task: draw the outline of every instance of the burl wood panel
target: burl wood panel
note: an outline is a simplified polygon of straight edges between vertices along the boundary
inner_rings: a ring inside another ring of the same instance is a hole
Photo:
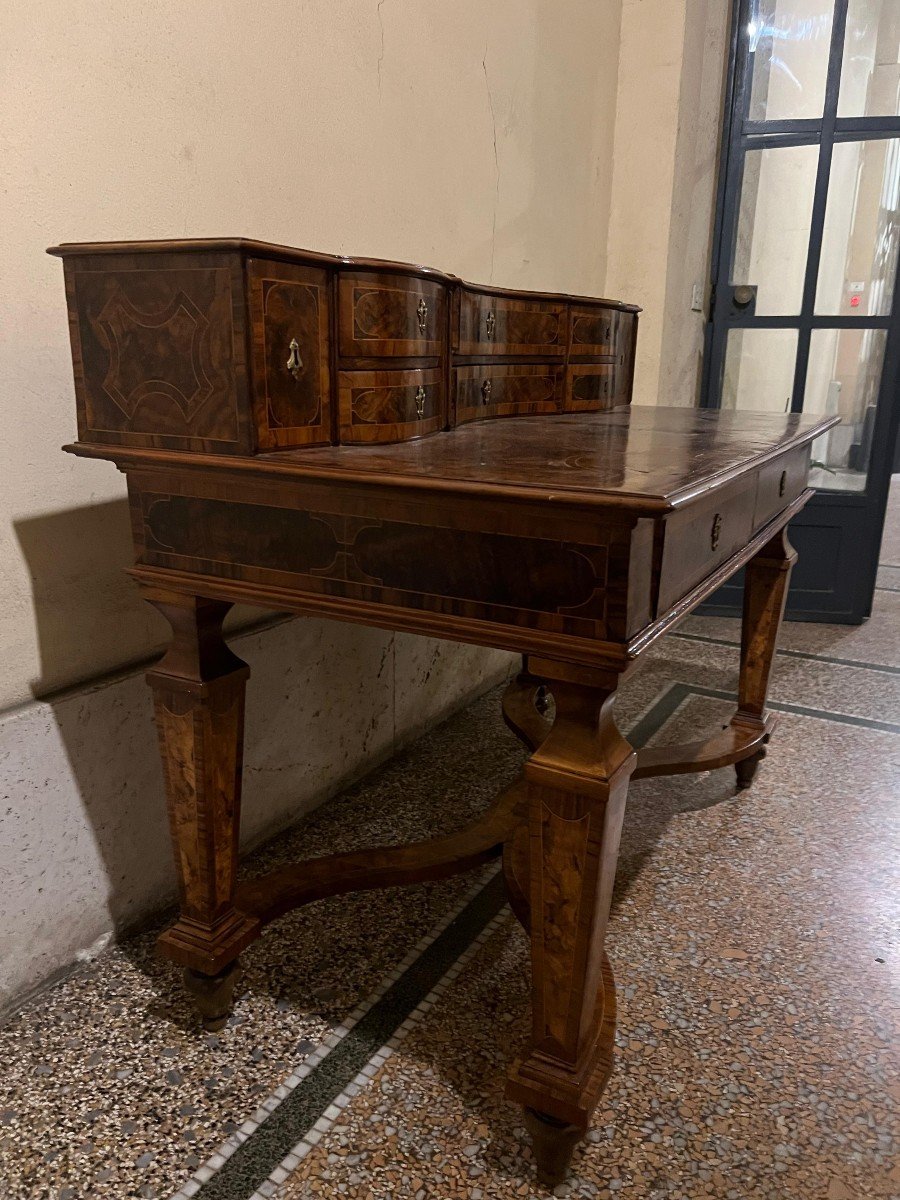
[[[456,334],[458,341],[455,348],[460,355],[476,356],[493,355],[537,355],[550,358],[566,355],[567,306],[563,303],[546,300],[530,300],[474,291],[463,288],[457,291],[458,312]]]
[[[129,260],[107,259],[99,271],[94,260],[67,259],[66,277],[81,440],[120,442],[125,436],[132,445],[225,453],[251,452],[253,439],[247,410],[240,272],[236,264],[223,256],[198,258],[195,263],[184,256],[163,255],[157,260],[146,260],[146,269],[135,268]]]
[[[351,357],[388,356],[438,357],[446,350],[447,291],[443,286],[426,280],[387,273],[372,272],[341,276],[338,283],[340,340],[340,354]]]
[[[330,394],[329,278],[326,270],[264,260],[250,260],[247,265],[252,347],[252,378],[257,417],[259,446],[266,448],[321,444],[331,441]]]
[[[571,357],[586,356],[616,356],[620,338],[620,323],[629,316],[617,310],[588,305],[572,305],[570,313],[571,332],[570,337],[570,353]]]
[[[480,365],[453,367],[453,380],[456,420],[458,424],[473,420],[495,417],[518,416],[552,413],[559,411],[562,397],[562,367],[558,364],[535,365],[527,363],[506,365],[488,363]]]
[[[423,436],[438,431],[445,424],[444,373],[436,368],[399,371],[341,371],[338,376],[340,432],[340,442],[396,442]]]
[[[566,383],[564,409],[568,412],[594,412],[607,410],[618,404],[619,380],[619,372],[615,364],[584,364],[570,364],[566,372]]]
[[[446,527],[438,512],[423,515],[420,523],[384,519],[362,512],[355,516],[270,504],[227,501],[211,497],[164,494],[148,491],[138,496],[142,563],[325,595],[417,609],[505,625],[541,628],[592,638],[606,635],[611,600],[607,593],[607,567],[615,534],[610,530],[597,531],[607,543],[591,545]]]

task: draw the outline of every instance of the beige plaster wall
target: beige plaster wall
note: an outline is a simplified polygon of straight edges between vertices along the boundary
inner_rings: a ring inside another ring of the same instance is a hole
[[[0,33],[0,140],[4,185],[0,195],[0,339],[2,440],[0,480],[0,706],[17,703],[138,659],[158,646],[164,631],[159,619],[144,609],[120,571],[130,557],[123,480],[109,464],[76,460],[58,451],[76,432],[60,263],[42,252],[58,240],[245,235],[319,249],[423,261],[480,281],[597,293],[605,283],[618,51],[620,0],[453,0],[269,0],[263,5],[237,0],[110,0],[96,6],[67,0],[36,0],[28,5],[4,5]]]
[[[709,260],[728,35],[729,4],[722,0],[623,0],[616,114],[612,200],[608,237],[607,294],[642,304],[634,396],[634,403],[690,406],[697,402],[705,318],[708,307]],[[693,284],[702,287],[703,311],[691,311]]]

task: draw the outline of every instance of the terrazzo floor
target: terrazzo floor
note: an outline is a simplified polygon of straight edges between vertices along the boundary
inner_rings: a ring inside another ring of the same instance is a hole
[[[735,795],[733,770],[639,782],[631,787],[608,941],[620,1001],[616,1068],[570,1179],[556,1194],[580,1197],[788,1200],[900,1197],[897,1016],[898,806],[900,799],[900,591],[880,585],[872,618],[861,628],[785,624],[771,696],[780,724],[751,791]],[[526,1036],[527,941],[506,907],[495,866],[450,881],[320,902],[277,922],[248,953],[235,1014],[220,1034],[203,1034],[183,999],[176,971],[152,956],[156,928],[105,953],[24,1007],[0,1031],[0,1200],[75,1200],[76,1196],[225,1199],[540,1197],[518,1109],[501,1098],[506,1066]],[[497,691],[471,706],[247,861],[250,874],[302,856],[449,831],[477,813],[520,768],[523,752],[501,723]],[[680,741],[727,718],[737,676],[737,623],[723,618],[692,618],[657,648],[619,699],[619,722],[638,741]],[[897,546],[885,540],[884,564],[900,568]]]

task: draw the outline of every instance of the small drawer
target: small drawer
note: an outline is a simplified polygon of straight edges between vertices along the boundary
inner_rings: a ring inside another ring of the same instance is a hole
[[[729,489],[718,493],[706,500],[695,502],[671,515],[666,519],[657,616],[661,616],[718,567],[747,544],[751,535],[756,489],[756,477],[750,476]]]
[[[758,474],[758,483],[754,521],[754,529],[760,528],[781,511],[803,491],[807,484],[809,468],[810,451],[808,446],[781,456],[761,469]]]
[[[446,289],[439,284],[418,278],[371,272],[341,276],[339,280],[339,345],[341,355],[355,357],[407,356],[438,357],[443,353],[446,327]]]
[[[453,372],[457,424],[484,418],[556,413],[560,410],[562,374],[563,368],[558,364],[535,365],[529,364],[497,365],[489,364],[457,367]]]
[[[570,353],[573,357],[588,356],[614,356],[621,351],[621,346],[623,327],[628,323],[622,319],[631,316],[621,310],[581,304],[572,306],[570,311],[571,333]]]
[[[624,400],[624,393],[627,389],[627,383],[623,385],[624,369],[615,363],[575,363],[567,367],[564,409],[568,412],[587,412],[608,410]]]
[[[443,428],[444,390],[443,375],[439,368],[398,371],[343,371],[338,374],[340,442],[399,442],[423,436]]]
[[[565,352],[566,330],[566,305],[558,302],[517,299],[460,289],[458,317],[456,331],[457,352],[461,355],[539,355],[543,357],[563,356]]]

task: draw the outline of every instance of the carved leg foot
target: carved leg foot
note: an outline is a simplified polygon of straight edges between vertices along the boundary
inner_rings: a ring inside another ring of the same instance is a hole
[[[551,1189],[563,1182],[568,1172],[575,1148],[586,1132],[583,1128],[560,1120],[531,1108],[524,1109],[524,1120],[532,1140],[532,1145],[536,1161],[538,1181]]]
[[[207,975],[189,968],[185,969],[183,975],[184,986],[201,1017],[204,1028],[208,1031],[215,1032],[224,1027],[233,1009],[234,991],[242,976],[242,971],[238,962],[234,961],[217,975]]]
[[[766,747],[761,747],[756,753],[734,764],[737,778],[737,790],[744,790],[750,787],[755,777],[759,764],[766,755]]]
[[[787,538],[787,529],[781,529],[747,564],[745,577],[738,707],[731,723],[737,730],[756,729],[760,731],[771,725],[771,714],[767,714],[765,706],[793,565],[797,557]],[[757,752],[735,763],[738,791],[751,786],[759,764],[766,752],[763,744]],[[767,733],[763,742],[770,740]]]

